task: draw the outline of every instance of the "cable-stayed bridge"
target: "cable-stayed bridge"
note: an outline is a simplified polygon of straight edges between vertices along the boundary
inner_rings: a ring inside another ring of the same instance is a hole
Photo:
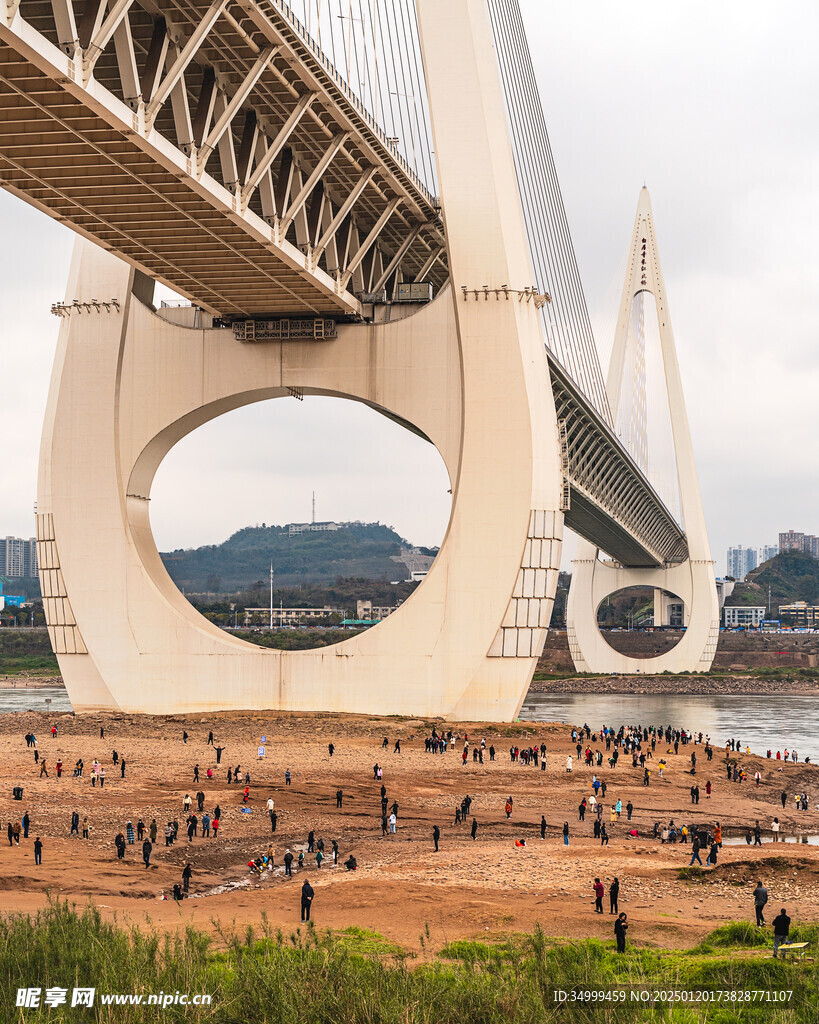
[[[491,705],[508,715],[527,670],[515,673],[515,697],[501,697],[496,665],[508,658],[530,662],[538,655],[554,596],[563,522],[625,569],[667,572],[692,561],[688,537],[614,430],[611,389],[603,380],[553,162],[517,0],[303,0],[295,5],[276,0],[6,0],[0,16],[0,184],[131,265],[130,276],[86,246],[78,249],[68,293],[56,310],[65,316],[43,454],[40,528],[54,642],[82,677],[88,705],[123,702],[109,692],[108,675],[145,672],[153,641],[137,646],[132,667],[101,670],[73,605],[86,599],[82,581],[70,595],[62,562],[73,527],[60,531],[56,506],[74,485],[58,485],[60,438],[82,434],[88,410],[77,409],[72,365],[113,312],[120,351],[105,387],[119,395],[110,435],[120,438],[109,480],[125,480],[123,558],[129,558],[197,632],[157,567],[145,507],[158,460],[184,433],[228,408],[277,393],[339,393],[367,402],[435,442],[453,477],[452,551],[460,494],[486,498],[509,473],[531,477],[523,547],[507,608],[478,667],[444,706],[463,715]],[[175,380],[181,369],[151,345],[169,326],[149,311],[153,279],[188,297],[209,316],[202,327],[207,360],[195,400],[180,381],[143,395],[139,374]],[[518,386],[526,420],[517,433],[504,408]],[[454,600],[451,581],[436,596],[430,579],[423,587],[437,608]],[[127,620],[146,597],[130,594],[120,613]],[[484,406],[483,425],[469,424],[472,406]],[[471,444],[500,417],[477,455]],[[467,485],[471,458],[486,462]],[[273,703],[291,707],[282,691]]]

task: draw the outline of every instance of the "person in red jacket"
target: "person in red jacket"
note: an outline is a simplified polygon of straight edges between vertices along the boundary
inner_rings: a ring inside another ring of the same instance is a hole
[[[595,913],[604,914],[603,905],[604,887],[599,877],[595,878],[594,890],[595,898]]]

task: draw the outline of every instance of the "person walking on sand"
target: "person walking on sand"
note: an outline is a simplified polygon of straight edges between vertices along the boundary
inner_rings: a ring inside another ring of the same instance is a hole
[[[513,807],[512,799],[513,798],[509,797],[506,802],[505,806],[506,818],[510,820]]]
[[[546,836],[547,824],[545,817],[545,815],[542,815],[540,826],[540,836],[541,840],[545,840]]]
[[[44,774],[48,779],[49,775],[47,769],[47,764],[45,758],[43,758],[40,763],[40,779]]]
[[[39,835],[37,836],[34,843],[35,866],[40,866],[42,863],[42,852],[43,844]]]
[[[774,817],[771,828],[773,838],[773,842],[776,843],[779,841],[779,837],[781,826],[778,817]]]
[[[700,850],[701,846],[699,837],[696,833],[692,842],[692,854],[689,866],[693,866],[695,859],[702,867],[702,862],[700,856]]]
[[[151,854],[153,847],[149,839],[146,838],[142,847],[142,853],[144,864],[146,869],[149,868]]]
[[[758,879],[756,887],[753,892],[756,920],[756,925],[760,927],[765,926],[764,913],[764,908],[768,900],[768,893],[767,889]]]
[[[604,887],[599,877],[596,877],[594,883],[593,889],[595,898],[595,913],[604,914],[603,903]]]
[[[302,887],[301,894],[301,918],[302,922],[308,922],[310,919],[312,902],[314,897],[314,891],[308,880],[305,880]]]
[[[437,823],[433,828],[434,852],[439,852],[440,829]]]
[[[614,927],[615,937],[617,945],[617,950],[618,954],[625,954],[626,933],[628,928],[627,918],[627,914],[624,912],[619,914]]]
[[[609,888],[610,908],[610,914],[614,914],[618,912],[619,891],[620,885],[618,877],[615,877]]]
[[[568,755],[566,761],[566,772],[571,773],[573,769],[573,763],[571,755]]]
[[[474,842],[476,839],[478,829],[478,825],[475,817],[473,817],[471,828],[471,837]]]

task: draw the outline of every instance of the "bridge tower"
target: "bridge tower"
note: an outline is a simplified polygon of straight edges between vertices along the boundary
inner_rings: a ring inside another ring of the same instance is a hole
[[[539,303],[546,300],[533,285],[532,267],[488,5],[474,0],[417,0],[451,282],[422,310],[394,323],[339,323],[337,336],[321,341],[284,340],[255,345],[211,325],[211,316],[176,324],[151,308],[151,282],[145,274],[83,238],[76,243],[64,311],[42,442],[37,521],[41,576],[50,633],[73,706],[78,711],[104,708],[156,713],[233,709],[287,709],[511,720],[517,715],[543,645],[556,589],[563,528],[563,467]],[[292,652],[262,650],[221,631],[198,614],[178,591],[161,562],[150,529],[150,487],[161,460],[183,436],[220,414],[251,403],[295,393],[332,395],[360,401],[415,429],[437,446],[449,471],[453,498],[451,518],[439,555],[418,591],[378,627],[326,649]],[[253,269],[224,264],[225,286]],[[278,241],[275,228],[253,228],[269,248]],[[308,256],[287,250],[291,266],[303,272]],[[241,209],[227,200],[230,224],[241,222]],[[346,247],[362,253],[373,234]],[[382,224],[400,202],[396,197],[378,222]]]
[[[640,193],[607,380],[609,403],[616,423],[626,373],[639,368],[626,366],[629,355],[637,362],[645,357],[641,345],[627,346],[635,299],[643,292],[655,297],[661,356],[670,417],[682,517],[688,543],[688,556],[684,561],[655,568],[626,568],[613,560],[600,560],[600,549],[584,539],[578,542],[567,606],[567,628],[570,651],[577,671],[611,673],[706,671],[712,666],[719,634],[719,608],[714,573],[702,504],[663,274],[660,261],[649,193],[645,186]],[[685,633],[675,648],[651,659],[634,658],[616,651],[604,640],[597,623],[598,608],[609,595],[630,586],[654,587],[655,622],[667,615],[669,593],[678,596],[684,604]],[[638,384],[635,433],[638,450],[645,453],[644,377]]]

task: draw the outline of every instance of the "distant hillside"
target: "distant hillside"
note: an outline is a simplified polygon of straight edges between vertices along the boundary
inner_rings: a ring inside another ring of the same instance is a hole
[[[733,593],[725,603],[729,605],[768,605],[768,587],[770,586],[772,615],[778,614],[778,606],[800,601],[815,604],[819,603],[819,559],[799,552],[786,552],[776,556],[749,573],[745,582],[737,584]]]
[[[311,532],[290,536],[286,526],[247,527],[237,532],[222,544],[163,553],[161,557],[174,582],[188,593],[229,592],[266,584],[271,563],[274,568],[276,588],[308,583],[328,584],[340,577],[359,577],[385,581],[403,580],[409,575],[407,567],[399,558],[401,551],[412,546],[389,527],[379,524],[350,523],[333,532]]]

